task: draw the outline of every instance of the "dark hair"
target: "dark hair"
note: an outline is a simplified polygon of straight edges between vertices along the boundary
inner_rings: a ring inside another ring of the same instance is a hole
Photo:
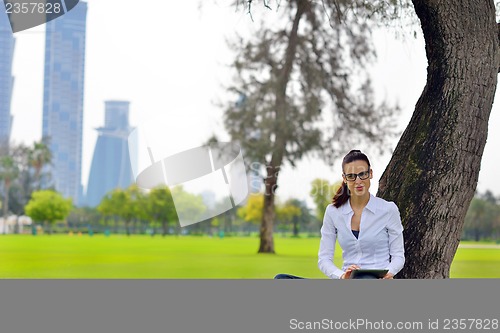
[[[337,191],[332,200],[332,204],[337,208],[341,206],[348,201],[350,194],[346,183],[342,181],[342,184]],[[366,162],[370,169],[370,163],[367,156],[359,150],[352,150],[343,158],[342,165],[342,171],[345,165],[354,161],[361,160]]]

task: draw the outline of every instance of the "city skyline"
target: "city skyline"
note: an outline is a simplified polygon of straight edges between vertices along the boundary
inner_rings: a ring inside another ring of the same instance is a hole
[[[42,136],[47,142],[52,154],[52,160],[49,167],[55,187],[63,196],[72,198],[74,204],[81,205],[83,197],[83,187],[81,181],[83,121],[86,29],[87,2],[80,2],[77,6],[64,15],[47,23],[46,28],[43,111]]]
[[[9,142],[12,126],[11,101],[12,97],[14,78],[12,75],[12,69],[15,43],[15,39],[10,29],[10,25],[7,16],[0,15],[0,94],[0,144],[5,144]]]
[[[85,205],[92,207],[96,207],[107,193],[116,188],[126,188],[134,182],[131,166],[131,161],[129,157],[128,136],[133,129],[129,124],[129,101],[105,101],[105,118],[104,126],[95,129],[99,134],[94,150],[85,199]]]

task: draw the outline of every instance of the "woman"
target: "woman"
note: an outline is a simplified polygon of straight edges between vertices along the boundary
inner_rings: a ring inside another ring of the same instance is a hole
[[[342,163],[343,175],[343,183],[335,195],[332,202],[326,209],[321,230],[321,238],[318,256],[318,266],[323,273],[333,279],[349,279],[352,271],[358,269],[388,269],[388,273],[382,279],[392,279],[403,267],[405,261],[404,252],[403,229],[398,208],[393,202],[388,202],[369,193],[370,181],[374,176],[367,156],[358,150],[352,150],[344,158]],[[343,265],[341,269],[333,263],[335,244],[337,239],[342,249],[343,255]]]

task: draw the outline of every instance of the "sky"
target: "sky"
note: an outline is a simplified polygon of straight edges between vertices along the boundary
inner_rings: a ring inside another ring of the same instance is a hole
[[[223,86],[229,84],[232,73],[228,66],[232,57],[225,41],[236,33],[250,34],[258,27],[241,7],[239,12],[225,4],[205,2],[201,11],[197,1],[178,1],[144,0],[140,2],[129,0],[88,0],[85,82],[82,182],[86,188],[93,151],[97,137],[96,128],[104,125],[104,102],[108,100],[126,100],[131,102],[130,122],[133,127],[146,123],[154,123],[163,131],[165,140],[174,142],[187,141],[199,146],[215,132],[221,140],[229,140],[222,123],[222,111],[213,103],[224,96]],[[427,62],[425,57],[424,42],[419,27],[412,27],[404,37],[398,37],[394,30],[377,30],[372,37],[379,57],[370,69],[377,99],[399,103],[402,111],[398,121],[401,133],[408,123],[417,100],[425,84]],[[14,119],[11,140],[29,144],[41,138],[43,93],[44,25],[15,34],[16,42],[13,71],[15,78],[12,106]],[[308,157],[293,169],[286,165],[280,174],[278,200],[293,197],[305,200],[312,205],[309,195],[311,181],[316,178],[323,178],[335,182],[341,179],[340,161],[331,168],[319,159]],[[500,143],[500,132],[492,130],[500,121],[498,94],[490,118],[490,130],[483,157],[478,186],[480,193],[488,189],[500,196],[500,178],[495,175],[500,159],[496,146]],[[370,156],[374,176],[370,192],[376,194],[379,179],[391,156]],[[277,17],[276,11],[258,12],[253,15],[265,14],[270,21]],[[389,144],[393,150],[396,146],[399,137]],[[366,151],[367,147],[354,147]]]

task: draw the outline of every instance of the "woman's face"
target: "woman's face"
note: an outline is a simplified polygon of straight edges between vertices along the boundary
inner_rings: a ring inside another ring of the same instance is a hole
[[[345,164],[343,172],[343,180],[347,185],[350,191],[351,196],[363,196],[369,193],[370,181],[374,175],[366,162],[362,160],[357,160],[352,162]]]

